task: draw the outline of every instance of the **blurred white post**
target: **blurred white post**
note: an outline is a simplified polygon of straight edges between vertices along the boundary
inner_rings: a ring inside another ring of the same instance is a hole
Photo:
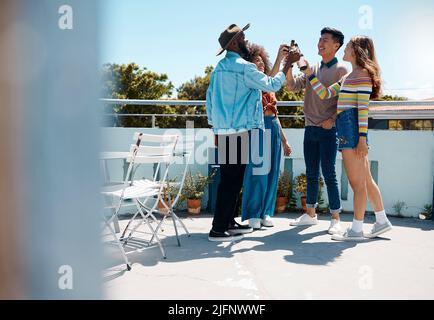
[[[102,299],[101,284],[102,248],[100,242],[100,207],[99,189],[101,180],[98,160],[100,137],[98,63],[99,48],[98,29],[98,0],[76,0],[21,0],[17,2],[20,16],[17,22],[21,44],[19,69],[24,80],[23,86],[24,124],[22,128],[24,140],[16,143],[24,143],[24,162],[22,170],[25,193],[19,197],[25,205],[22,235],[25,235],[26,281],[29,288],[28,298],[45,299]]]

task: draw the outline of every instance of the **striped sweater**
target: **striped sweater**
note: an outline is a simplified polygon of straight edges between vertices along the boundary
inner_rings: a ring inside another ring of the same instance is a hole
[[[338,96],[337,114],[352,108],[357,108],[358,111],[359,136],[367,136],[368,128],[368,121],[369,103],[372,90],[372,82],[370,78],[371,77],[363,76],[355,78],[343,78],[338,82],[327,88],[320,83],[314,73],[308,78],[314,90],[321,99],[329,99]]]

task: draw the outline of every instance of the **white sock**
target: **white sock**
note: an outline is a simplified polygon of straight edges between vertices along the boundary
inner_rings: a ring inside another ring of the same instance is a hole
[[[387,222],[388,220],[387,216],[385,212],[385,210],[381,210],[383,211],[375,212],[376,222],[380,224],[383,224]]]
[[[355,219],[353,219],[352,228],[353,231],[359,233],[363,231],[363,220],[361,221],[359,221]]]

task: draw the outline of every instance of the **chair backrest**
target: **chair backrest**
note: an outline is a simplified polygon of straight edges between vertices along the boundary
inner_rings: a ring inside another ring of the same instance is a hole
[[[180,160],[180,162],[183,166],[179,187],[175,196],[173,200],[172,206],[177,206],[176,205],[180,199],[181,193],[182,193],[191,157],[194,151],[195,137],[194,135],[184,135],[178,142],[177,147],[175,151],[175,157]],[[176,160],[175,163],[179,163]]]
[[[179,138],[176,148],[177,151],[182,151],[180,150],[189,151],[193,151],[194,149],[195,142],[195,138],[194,134],[190,134],[188,135],[184,135]]]
[[[175,142],[179,139],[179,135],[156,135],[146,134],[138,132],[136,132],[133,137],[133,140],[137,143],[140,139],[141,143],[159,143],[164,144],[177,143]]]
[[[135,133],[133,138],[136,144],[131,145],[130,150],[131,155],[128,161],[138,163],[152,163],[153,160],[158,161],[165,159],[170,156],[172,156],[178,141],[179,136],[175,135],[154,135],[139,133]]]
[[[128,170],[126,176],[126,182],[130,181],[131,176],[135,164],[158,164],[159,167],[161,163],[171,164],[174,152],[179,136],[177,135],[153,135],[136,132],[133,137],[135,144],[130,146],[130,155],[127,160],[129,164]]]

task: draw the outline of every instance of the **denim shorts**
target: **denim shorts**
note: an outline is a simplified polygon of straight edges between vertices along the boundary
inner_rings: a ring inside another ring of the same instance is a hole
[[[349,149],[354,149],[357,147],[359,140],[358,108],[353,108],[342,112],[338,114],[336,121],[337,136],[338,142],[338,150]],[[368,144],[368,136],[366,140]]]

